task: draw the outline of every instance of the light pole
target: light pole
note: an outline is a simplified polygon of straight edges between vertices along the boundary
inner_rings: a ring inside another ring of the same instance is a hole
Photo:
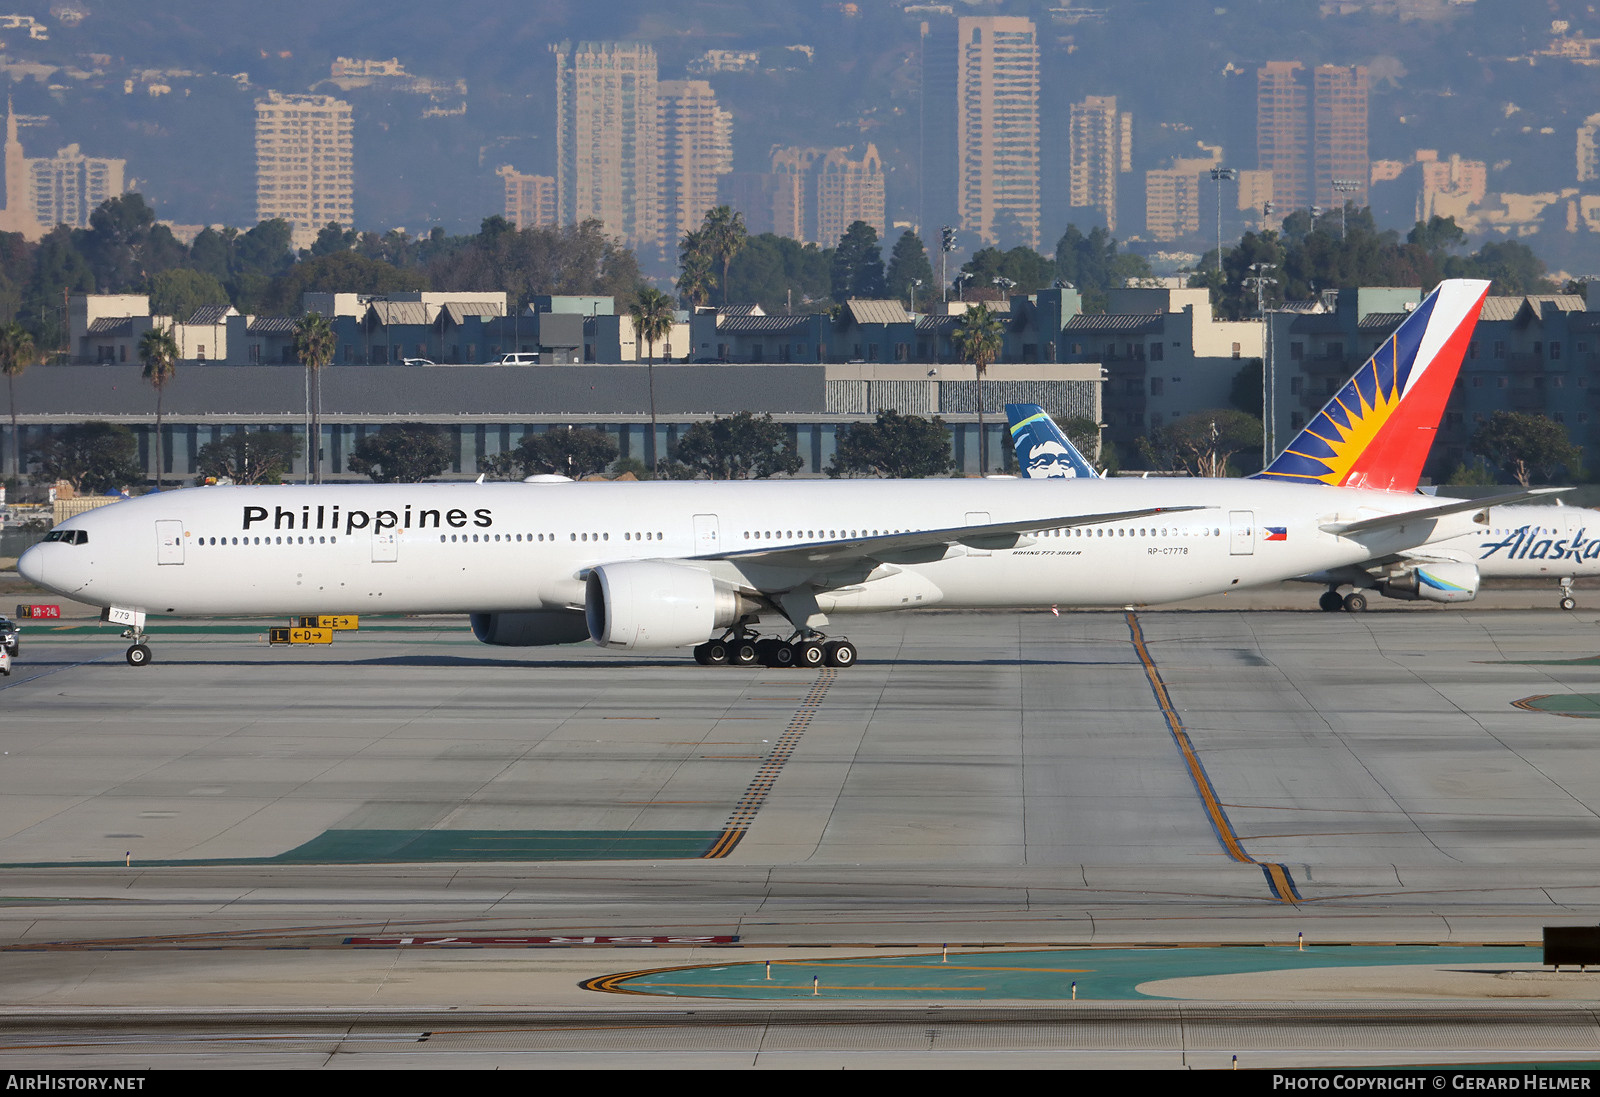
[[[948,225],[941,228],[941,266],[940,270],[941,302],[947,301],[948,280],[946,274],[946,257],[955,250],[956,242],[955,230]]]
[[[1331,188],[1334,194],[1334,200],[1340,204],[1341,210],[1341,242],[1345,240],[1346,230],[1346,211],[1349,203],[1347,195],[1360,191],[1360,183],[1355,180],[1340,178],[1334,178],[1331,183]]]
[[[1263,469],[1269,464],[1274,453],[1272,405],[1275,397],[1275,389],[1273,381],[1272,334],[1271,324],[1266,319],[1264,309],[1264,286],[1278,284],[1276,279],[1267,276],[1265,272],[1275,269],[1275,264],[1255,263],[1251,265],[1252,276],[1246,283],[1254,283],[1257,293],[1258,317],[1264,325],[1264,353],[1262,387],[1263,409]]]
[[[994,285],[1000,287],[1004,299],[1009,299],[1010,292],[1017,284],[1017,282],[1003,276],[994,276],[991,280]]]
[[[1222,183],[1228,181],[1235,181],[1238,176],[1238,170],[1220,166],[1210,169],[1210,176],[1217,185],[1217,271],[1220,276],[1222,270]]]
[[[915,292],[918,287],[922,286],[923,280],[919,278],[912,279],[909,287],[910,299],[910,313],[914,321],[915,315]]]

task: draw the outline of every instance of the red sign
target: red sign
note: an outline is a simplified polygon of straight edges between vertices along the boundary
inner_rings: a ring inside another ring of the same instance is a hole
[[[43,618],[56,619],[61,618],[60,607],[56,605],[38,604],[40,605],[18,605],[17,610],[18,618],[30,618],[39,619]]]
[[[424,946],[465,947],[539,947],[585,945],[623,946],[684,945],[730,945],[739,942],[738,936],[527,936],[505,937],[419,936],[351,937],[344,939],[343,944],[364,947],[403,947]]]

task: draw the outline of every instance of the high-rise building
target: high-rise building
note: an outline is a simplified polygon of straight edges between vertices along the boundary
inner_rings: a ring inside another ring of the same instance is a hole
[[[661,81],[658,85],[658,130],[661,150],[660,189],[662,250],[671,256],[684,236],[701,225],[707,212],[717,205],[718,179],[732,170],[732,114],[720,108],[709,82],[701,80]]]
[[[1318,65],[1307,87],[1303,65],[1297,62],[1267,62],[1257,73],[1257,134],[1258,168],[1273,173],[1275,200],[1281,213],[1316,206],[1333,209],[1349,201],[1359,207],[1367,205],[1371,165],[1368,146],[1368,70],[1361,66]]]
[[[1091,96],[1071,105],[1069,137],[1069,207],[1096,211],[1109,232],[1116,231],[1117,175],[1131,171],[1132,125],[1131,114],[1117,111],[1116,97]]]
[[[353,128],[351,104],[329,96],[270,93],[256,102],[255,142],[258,221],[280,218],[291,224],[293,246],[308,249],[328,223],[353,228]]]
[[[984,240],[1037,245],[1040,226],[1039,46],[1035,24],[1025,17],[988,16],[951,18],[925,28],[922,40],[921,201],[924,227],[953,223]]]
[[[84,157],[78,145],[72,144],[58,151],[54,158],[32,158],[27,160],[29,187],[34,218],[42,226],[63,224],[76,228],[89,228],[91,213],[103,202],[124,192],[125,160]]]
[[[1283,213],[1312,206],[1310,187],[1312,162],[1309,93],[1299,76],[1303,66],[1297,62],[1267,62],[1257,73],[1257,139],[1258,169],[1272,172],[1275,200]]]
[[[29,241],[38,241],[46,231],[34,215],[27,162],[18,135],[18,121],[8,99],[4,161],[5,205],[0,210],[0,231],[20,233]]]
[[[871,226],[882,240],[886,237],[884,173],[881,158],[875,145],[869,143],[861,160],[852,160],[846,148],[830,149],[817,164],[812,186],[815,196],[816,242],[822,247],[836,246],[851,224],[859,220]]]
[[[519,229],[557,224],[554,177],[519,173],[510,165],[502,165],[496,172],[503,178],[505,191],[504,216]]]
[[[1313,197],[1315,202],[1331,209],[1341,207],[1349,200],[1358,208],[1367,206],[1370,163],[1368,140],[1368,70],[1362,66],[1321,65],[1315,70],[1313,122],[1314,162]]]
[[[869,143],[860,159],[851,159],[851,149],[842,147],[829,149],[798,147],[779,148],[772,154],[772,175],[797,180],[801,230],[795,238],[824,247],[834,247],[852,223],[862,221],[871,226],[882,239],[886,233],[884,175],[881,158],[875,145]]]
[[[560,224],[575,224],[592,218],[601,221],[607,234],[634,248],[656,247],[661,239],[659,111],[656,56],[651,46],[640,43],[586,42],[555,45],[557,86],[556,171],[557,213]]]

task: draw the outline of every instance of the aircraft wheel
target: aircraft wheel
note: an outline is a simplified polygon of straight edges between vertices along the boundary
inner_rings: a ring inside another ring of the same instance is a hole
[[[713,666],[723,666],[728,664],[730,660],[730,645],[720,640],[712,640],[700,646],[697,651],[704,651],[704,660],[702,665]]]
[[[756,645],[752,642],[745,640],[740,640],[732,643],[729,647],[729,661],[731,665],[742,666],[750,666],[755,664],[758,660]]]
[[[794,645],[795,659],[795,665],[808,669],[823,666],[826,660],[826,651],[824,645],[815,642],[807,641]]]
[[[1560,604],[1560,608],[1566,611],[1570,611],[1576,609],[1576,600],[1569,596],[1561,598]]]
[[[847,641],[830,642],[826,647],[825,654],[827,665],[837,668],[845,668],[855,664],[857,657],[857,651],[853,644]]]
[[[710,665],[708,658],[708,650],[709,644],[701,644],[693,648],[693,656],[697,664],[704,666]]]
[[[126,659],[129,665],[135,667],[142,667],[148,665],[152,658],[151,650],[145,644],[135,644],[126,651]]]
[[[1335,591],[1327,591],[1321,597],[1319,603],[1321,609],[1325,612],[1336,612],[1344,607],[1344,599]]]
[[[1365,595],[1359,592],[1353,592],[1343,598],[1344,609],[1349,612],[1361,612],[1367,610],[1367,599]]]
[[[768,649],[765,665],[777,668],[788,668],[794,666],[796,662],[796,653],[793,645],[785,642],[780,642]]]

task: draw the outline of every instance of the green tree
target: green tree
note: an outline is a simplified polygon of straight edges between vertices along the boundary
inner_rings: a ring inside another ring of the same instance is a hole
[[[780,474],[792,474],[804,466],[787,428],[775,421],[770,413],[759,416],[744,410],[732,416],[694,423],[680,438],[674,456],[675,461],[698,474],[704,473],[714,480],[765,478]]]
[[[272,282],[263,302],[263,308],[273,315],[291,315],[298,310],[304,294],[308,292],[348,292],[375,295],[428,289],[429,281],[426,275],[417,270],[402,270],[384,261],[367,258],[352,251],[342,250],[301,261]]]
[[[163,423],[163,390],[175,377],[179,352],[175,339],[168,329],[154,328],[145,332],[139,342],[139,354],[143,367],[141,376],[154,387],[157,396],[155,434],[156,485],[159,491],[163,485],[165,450]]]
[[[1535,475],[1548,480],[1559,468],[1576,469],[1580,460],[1580,451],[1571,443],[1564,426],[1540,414],[1501,411],[1497,411],[1475,432],[1469,447],[1472,452],[1488,459],[1526,488]]]
[[[14,321],[0,328],[0,373],[4,373],[7,380],[11,428],[13,466],[19,476],[21,472],[20,441],[17,418],[17,406],[14,388],[16,381],[36,358],[35,344],[31,335],[21,324]]]
[[[647,455],[654,456],[657,433],[657,419],[653,372],[655,343],[670,333],[674,317],[673,300],[653,286],[644,285],[639,290],[630,312],[636,338],[645,340],[648,348],[647,369],[651,429]]]
[[[933,271],[922,240],[908,228],[900,236],[892,250],[885,279],[887,296],[899,300],[906,300],[914,308],[910,292],[914,287],[925,304],[938,292]]]
[[[605,431],[592,428],[576,427],[526,434],[513,450],[479,459],[478,469],[492,479],[520,479],[534,474],[561,475],[578,479],[605,471],[618,455],[618,445]]]
[[[692,231],[685,234],[680,246],[680,274],[677,285],[680,298],[686,307],[693,309],[709,304],[713,282],[712,257],[706,240],[700,231]]]
[[[438,475],[451,466],[452,456],[448,440],[441,429],[430,424],[409,423],[386,425],[376,434],[366,436],[356,447],[348,463],[351,472],[368,475],[373,481],[383,483],[419,483]]]
[[[841,303],[850,299],[875,299],[883,297],[885,292],[883,263],[878,235],[873,227],[862,221],[855,221],[848,228],[833,253],[831,280],[834,300]]]
[[[962,273],[968,275],[972,285],[982,289],[993,287],[1004,297],[1012,293],[1029,293],[1049,286],[1055,277],[1054,264],[1030,248],[1019,246],[1006,251],[991,247],[978,250],[962,268]]]
[[[52,484],[63,480],[82,493],[97,493],[119,488],[143,481],[144,475],[136,463],[137,440],[131,429],[103,422],[91,421],[65,427],[52,433],[45,442],[33,450],[30,461],[37,469],[30,477],[35,484]]]
[[[1197,477],[1220,478],[1228,475],[1228,462],[1232,454],[1261,446],[1263,426],[1260,420],[1235,408],[1205,410],[1193,413],[1153,431],[1141,444],[1147,458],[1159,468],[1182,469]]]
[[[949,429],[940,417],[929,419],[914,415],[902,415],[894,409],[878,411],[875,422],[849,424],[839,431],[835,457],[826,470],[830,477],[865,475],[902,479],[945,475],[955,468]]]
[[[990,470],[987,458],[987,440],[985,422],[984,384],[988,366],[999,357],[1003,347],[1004,330],[1001,320],[982,303],[966,311],[952,334],[952,341],[957,353],[974,364],[977,378],[977,401],[979,432],[980,475],[987,475]]]
[[[699,232],[704,247],[709,255],[720,264],[722,271],[720,286],[723,306],[731,301],[729,277],[731,260],[743,248],[748,235],[742,214],[723,204],[707,211]]]
[[[798,310],[804,311],[818,303],[831,303],[831,275],[832,251],[769,233],[749,238],[731,265],[730,276],[738,287],[738,301],[758,303],[769,314],[783,314]]]
[[[322,480],[321,457],[321,371],[332,361],[337,343],[336,335],[327,319],[315,311],[304,315],[295,325],[293,341],[295,353],[306,369],[306,411],[309,424],[309,462],[312,482],[321,484]]]
[[[196,455],[198,478],[202,483],[206,478],[227,479],[238,485],[280,484],[290,472],[294,461],[303,450],[301,439],[283,431],[239,429],[225,437],[201,446]]]
[[[1229,400],[1233,407],[1257,418],[1261,418],[1264,410],[1263,398],[1264,369],[1262,359],[1252,358],[1245,361],[1235,375],[1231,384]]]
[[[227,305],[230,297],[221,282],[212,275],[196,270],[181,268],[159,273],[152,278],[149,298],[152,315],[169,316],[179,323],[187,322],[198,308],[209,305]]]

